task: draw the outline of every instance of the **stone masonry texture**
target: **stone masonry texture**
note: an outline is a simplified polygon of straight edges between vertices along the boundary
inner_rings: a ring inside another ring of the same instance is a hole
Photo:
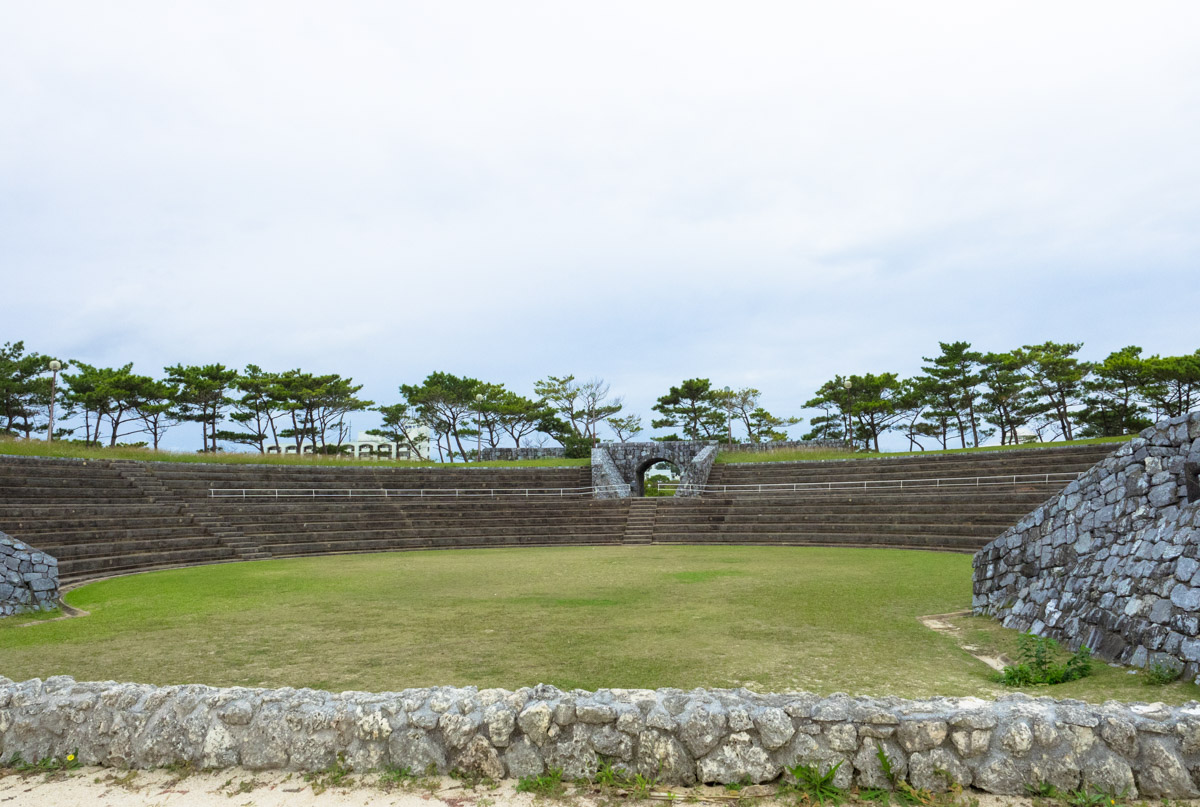
[[[552,766],[569,778],[592,776],[602,760],[670,785],[774,780],[795,764],[837,769],[838,786],[890,787],[876,755],[882,749],[899,779],[937,792],[955,783],[999,794],[1023,794],[1026,786],[1048,782],[1065,791],[1087,784],[1131,797],[1196,798],[1200,758],[1200,703],[1177,707],[1109,702],[1101,706],[1016,694],[991,702],[973,698],[913,700],[796,694],[757,694],[744,690],[637,690],[563,691],[544,685],[516,690],[435,687],[388,693],[168,686],[108,682],[86,683],[57,677],[16,683],[0,677],[0,759],[38,760],[76,753],[80,763],[146,769],[186,761],[202,767],[243,766],[252,769],[320,770],[339,759],[360,771],[389,766],[479,773],[494,778],[539,775]]]
[[[52,610],[56,607],[59,596],[57,559],[5,534],[0,531],[0,617],[23,613]]]
[[[996,616],[1005,626],[1057,638],[1073,649],[1085,644],[1102,658],[1140,666],[1157,663],[1182,668],[1190,678],[1200,673],[1200,504],[1197,500],[1195,473],[1200,464],[1200,411],[1157,423],[1115,451],[974,556],[974,612]]]
[[[681,477],[676,496],[697,496],[696,488],[706,483],[718,452],[718,444],[708,441],[668,441],[664,442],[635,442],[603,444],[593,449],[591,460],[593,486],[628,486],[637,493],[638,472],[659,461],[670,461],[681,468]],[[623,498],[631,494],[619,491],[597,494],[597,498]]]

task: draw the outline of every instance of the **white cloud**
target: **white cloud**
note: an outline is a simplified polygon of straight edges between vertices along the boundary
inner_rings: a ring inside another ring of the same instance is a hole
[[[352,374],[379,400],[433,369],[467,372],[525,388],[547,372],[607,376],[643,414],[666,387],[692,375],[761,386],[777,409],[792,409],[834,372],[913,371],[939,340],[969,339],[990,350],[1051,338],[1082,340],[1093,357],[1131,342],[1162,353],[1195,350],[1196,265],[1200,250],[1200,10],[1194,4],[1014,3],[697,4],[415,3],[96,4],[77,2],[9,6],[0,20],[0,200],[1,338],[106,364],[134,360],[144,372],[179,360],[308,367]]]

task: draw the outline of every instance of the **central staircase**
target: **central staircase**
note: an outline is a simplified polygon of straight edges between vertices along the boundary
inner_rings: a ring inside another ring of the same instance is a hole
[[[657,514],[658,502],[657,498],[636,498],[631,501],[628,514],[627,524],[622,543],[626,545],[637,544],[652,544]]]

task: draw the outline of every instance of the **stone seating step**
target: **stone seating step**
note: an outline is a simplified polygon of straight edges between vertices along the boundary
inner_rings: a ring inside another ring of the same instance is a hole
[[[313,533],[294,531],[256,534],[252,536],[259,546],[269,548],[276,545],[296,542],[369,539],[374,538],[409,538],[417,540],[435,540],[443,538],[464,537],[489,537],[500,540],[537,535],[565,539],[601,536],[621,536],[624,531],[622,526],[602,527],[579,525],[569,530],[550,528],[504,529],[482,528],[473,530],[432,528],[420,529],[398,528],[393,529],[325,531]]]
[[[731,544],[736,545],[843,546],[948,550],[973,552],[987,543],[978,539],[969,537],[908,535],[891,535],[884,537],[871,534],[739,534],[695,535],[688,533],[668,533],[655,535],[654,544]]]
[[[270,546],[272,557],[278,558],[345,553],[398,551],[411,550],[457,548],[573,546],[589,546],[612,545],[621,543],[620,536],[610,536],[602,541],[592,538],[549,541],[542,537],[531,537],[527,540],[511,541],[499,540],[493,537],[462,536],[462,537],[433,540],[425,539],[406,541],[380,540],[299,542],[287,544]]]
[[[235,557],[233,550],[228,547],[215,546],[201,549],[194,549],[122,555],[112,554],[73,560],[60,561],[60,580],[68,580],[101,573],[144,569],[163,566],[191,564]]]
[[[61,562],[81,558],[112,555],[123,555],[181,550],[197,550],[205,548],[226,547],[223,543],[211,536],[192,535],[171,539],[158,539],[136,540],[106,539],[97,541],[74,543],[49,542],[42,545],[43,550],[55,556]]]

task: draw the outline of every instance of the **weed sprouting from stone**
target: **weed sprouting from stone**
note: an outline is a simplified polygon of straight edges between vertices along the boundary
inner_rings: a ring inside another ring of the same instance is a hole
[[[345,753],[339,753],[335,761],[326,768],[320,771],[304,774],[304,780],[310,784],[314,795],[319,795],[331,787],[348,786],[352,781],[350,775],[353,770],[346,762]]]
[[[834,783],[837,774],[843,763],[839,762],[823,773],[818,766],[802,765],[786,768],[793,781],[784,783],[780,789],[780,793],[793,793],[802,798],[821,804],[841,804],[846,798],[845,791]]]
[[[563,770],[559,768],[548,768],[546,772],[539,776],[524,776],[519,778],[516,788],[517,792],[531,793],[543,797],[560,797],[565,791],[565,786],[563,782]]]

